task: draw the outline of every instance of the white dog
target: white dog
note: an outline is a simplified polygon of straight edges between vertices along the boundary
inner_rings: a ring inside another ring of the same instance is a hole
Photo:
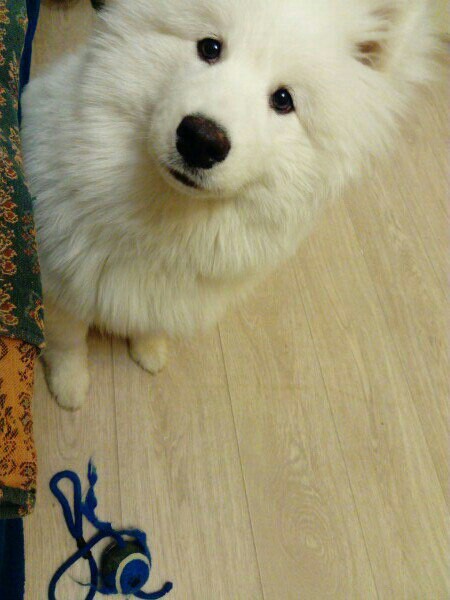
[[[88,45],[30,84],[24,98],[23,149],[35,207],[47,313],[47,362],[50,387],[62,406],[74,410],[84,401],[89,385],[86,337],[90,325],[130,339],[131,356],[145,369],[156,374],[164,365],[167,353],[166,336],[184,336],[218,322],[225,310],[282,261],[293,255],[322,205],[353,176],[363,171],[371,156],[386,152],[415,87],[429,80],[435,43],[425,0],[113,0],[99,15]]]

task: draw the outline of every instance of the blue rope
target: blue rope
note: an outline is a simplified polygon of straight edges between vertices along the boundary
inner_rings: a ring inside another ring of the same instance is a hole
[[[50,483],[50,488],[52,492],[61,505],[66,523],[70,533],[77,543],[79,549],[56,571],[49,585],[49,600],[55,600],[56,587],[59,581],[66,571],[81,558],[88,559],[91,576],[91,588],[85,600],[91,600],[94,598],[98,584],[98,570],[97,565],[90,551],[93,546],[105,536],[101,532],[91,540],[90,544],[85,543],[83,537],[83,510],[81,482],[78,476],[74,473],[70,471],[64,471],[54,476]],[[73,486],[73,503],[74,507],[73,512],[66,497],[59,487],[59,482],[65,479],[69,480]]]
[[[94,488],[98,478],[94,465],[90,461],[88,471],[89,489],[83,502],[81,483],[77,474],[71,471],[63,471],[55,475],[50,482],[50,489],[60,504],[68,528],[79,549],[57,569],[49,585],[49,600],[56,600],[56,588],[61,578],[78,560],[83,559],[87,560],[89,564],[91,582],[86,585],[90,588],[85,600],[92,600],[97,592],[106,595],[117,594],[115,575],[108,582],[102,581],[103,585],[99,588],[99,581],[102,577],[91,551],[100,541],[106,538],[113,538],[117,547],[124,549],[127,543],[125,536],[136,540],[142,550],[143,557],[148,561],[145,574],[145,581],[138,580],[137,585],[145,585],[151,570],[151,555],[146,540],[145,533],[136,529],[116,531],[112,528],[112,523],[100,521],[96,515],[97,501]],[[170,592],[173,587],[172,583],[168,582],[158,591],[149,593],[139,589],[133,592],[136,597],[146,600],[157,600]],[[83,517],[98,529],[98,533],[87,543],[83,536]],[[59,485],[62,480],[67,480],[71,482],[73,489],[73,510]]]
[[[146,600],[158,600],[167,594],[172,590],[173,586],[172,582],[166,582],[161,590],[153,593],[137,592],[134,595],[139,598]]]

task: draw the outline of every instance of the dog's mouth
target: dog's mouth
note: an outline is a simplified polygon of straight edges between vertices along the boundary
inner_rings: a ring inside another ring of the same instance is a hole
[[[188,187],[196,189],[201,189],[201,187],[193,180],[183,173],[177,171],[169,168],[169,172],[172,176],[175,179],[179,182]]]

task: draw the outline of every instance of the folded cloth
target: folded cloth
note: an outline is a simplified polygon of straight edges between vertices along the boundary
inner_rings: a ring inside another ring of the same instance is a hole
[[[43,310],[39,267],[32,210],[32,201],[26,182],[23,168],[18,119],[19,97],[20,66],[27,28],[27,5],[25,0],[0,0],[0,335],[24,340],[39,347],[43,346]],[[23,62],[25,74],[22,78],[22,83],[27,78],[27,61]],[[32,0],[30,4],[36,4],[36,0]]]
[[[10,520],[0,521],[0,598],[6,600],[23,600],[24,596],[25,578],[25,574],[23,524],[21,519],[12,519]]]
[[[32,432],[31,405],[34,376],[34,364],[38,349],[43,346],[43,308],[31,200],[23,172],[19,128],[19,92],[28,79],[31,54],[31,43],[37,21],[39,0],[0,0],[0,599],[24,600],[25,566],[23,525],[21,517],[29,513],[34,505],[36,486],[36,456]]]
[[[33,386],[33,371],[36,354],[43,345],[43,313],[41,289],[31,197],[26,184],[22,161],[18,116],[20,88],[28,81],[32,37],[35,30],[40,0],[0,0],[0,519],[27,515],[32,510],[35,500],[36,478],[36,456],[32,435],[31,402]]]
[[[0,338],[0,518],[23,517],[31,511],[35,504],[37,462],[33,436],[31,412],[31,403],[33,391],[34,365],[37,352],[36,347],[25,342],[8,338]]]

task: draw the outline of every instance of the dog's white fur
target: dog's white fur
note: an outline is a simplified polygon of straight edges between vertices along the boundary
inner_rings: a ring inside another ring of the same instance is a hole
[[[282,261],[294,254],[322,205],[352,177],[363,171],[371,156],[385,153],[415,87],[427,81],[432,69],[430,60],[435,44],[424,0],[119,0],[113,0],[99,16],[88,45],[30,83],[23,100],[24,117],[23,138],[26,167],[33,192],[47,313],[49,385],[63,407],[77,408],[88,389],[86,333],[90,324],[131,339],[131,354],[145,369],[156,373],[166,362],[166,336],[185,336],[217,322],[229,306]],[[184,169],[175,147],[176,129],[184,116],[199,113],[218,122],[229,132],[232,148],[228,158],[203,176],[204,191],[188,189],[169,175],[164,165]],[[196,41],[213,35],[224,41],[224,56],[213,67],[198,59]],[[270,107],[269,96],[280,86],[288,86],[295,98],[296,112],[281,116]]]

